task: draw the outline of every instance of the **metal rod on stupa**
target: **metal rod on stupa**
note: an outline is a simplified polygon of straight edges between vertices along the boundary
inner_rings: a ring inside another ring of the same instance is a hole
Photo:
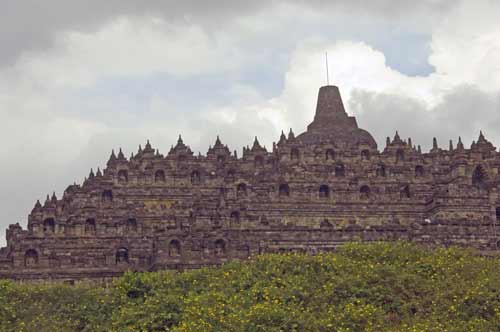
[[[327,85],[329,85],[329,75],[328,60],[328,54],[329,53],[325,52],[326,66],[326,73],[327,81]]]

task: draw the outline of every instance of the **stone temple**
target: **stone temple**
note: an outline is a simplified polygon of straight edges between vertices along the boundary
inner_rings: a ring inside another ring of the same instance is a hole
[[[21,280],[58,280],[70,283],[83,279],[105,281],[120,275],[126,270],[143,271],[198,268],[261,253],[298,251],[312,253],[331,251],[341,244],[352,241],[391,241],[402,239],[426,245],[454,245],[474,247],[485,253],[494,254],[499,251],[500,187],[500,152],[481,134],[468,150],[460,141],[446,149],[439,148],[435,139],[432,150],[425,154],[409,140],[402,140],[397,133],[381,151],[370,133],[358,127],[356,119],[346,113],[337,86],[325,86],[320,88],[314,120],[301,135],[283,134],[269,152],[255,139],[252,147],[244,148],[240,158],[217,138],[205,156],[195,156],[180,137],[165,157],[148,143],[128,160],[122,152],[112,153],[105,169],[90,173],[82,185],[70,185],[59,200],[54,194],[42,204],[37,202],[28,217],[27,231],[18,224],[10,225],[6,232],[7,246],[0,249],[0,277]]]

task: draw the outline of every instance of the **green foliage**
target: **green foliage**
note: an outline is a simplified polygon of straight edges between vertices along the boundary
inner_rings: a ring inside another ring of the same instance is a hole
[[[464,249],[427,249],[406,243],[387,244],[351,244],[341,247],[336,253],[313,256],[294,254],[257,256],[245,262],[234,262],[218,267],[183,272],[127,273],[110,287],[102,288],[87,284],[72,286],[56,284],[21,284],[0,280],[0,331],[32,332],[59,331],[112,331],[121,332],[134,331],[211,332],[220,331],[243,332],[278,332],[282,331],[313,332],[357,332],[374,331],[407,332],[421,331],[438,332],[498,331],[500,326],[500,258],[484,258]]]

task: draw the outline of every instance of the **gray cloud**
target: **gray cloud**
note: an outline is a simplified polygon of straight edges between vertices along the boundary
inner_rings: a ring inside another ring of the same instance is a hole
[[[356,90],[352,93],[349,105],[350,109],[356,114],[360,125],[366,127],[377,139],[381,151],[385,145],[385,136],[393,137],[394,131],[398,130],[401,137],[406,138],[411,137],[414,144],[421,145],[423,149],[430,149],[433,137],[437,137],[440,148],[447,149],[450,138],[456,144],[460,134],[465,145],[469,145],[473,140],[477,140],[480,129],[484,132],[487,138],[497,145],[500,141],[500,134],[497,129],[500,124],[500,93],[486,93],[470,85],[461,85],[448,92],[440,103],[434,107],[429,108],[419,100],[395,95]]]
[[[387,54],[390,67],[394,68],[391,63],[426,62],[427,45],[434,26],[457,2],[449,0],[405,1],[374,0],[310,1],[150,1],[108,0],[67,1],[5,0],[0,11],[0,80],[0,121],[6,125],[0,133],[0,139],[5,142],[0,179],[0,230],[15,222],[26,224],[28,214],[36,200],[55,190],[58,195],[73,181],[81,182],[91,167],[104,166],[111,148],[123,147],[127,155],[148,138],[165,154],[180,132],[195,152],[205,152],[218,133],[231,149],[240,152],[243,145],[252,144],[254,134],[269,148],[272,141],[278,138],[281,124],[271,123],[269,119],[256,116],[256,111],[268,107],[267,101],[278,98],[287,79],[290,57],[299,43],[312,37],[332,43],[340,39],[364,41]],[[357,115],[359,124],[375,135],[382,149],[386,137],[398,129],[403,137],[412,136],[415,143],[428,147],[435,135],[443,148],[460,133],[469,144],[481,127],[495,144],[500,141],[495,129],[499,123],[499,95],[486,93],[472,86],[461,86],[448,93],[440,104],[430,110],[418,99],[359,90],[354,92],[348,110]],[[304,97],[315,93],[323,81],[322,45],[319,69],[307,67],[284,107],[284,118],[292,124],[297,133],[310,119],[315,102]],[[130,30],[116,29],[108,23],[124,16],[133,18],[128,28],[145,28],[154,16],[170,23],[159,29],[143,29],[147,33],[131,36]],[[205,46],[195,60],[204,63],[188,75],[173,79],[171,73],[181,73],[193,65],[182,61],[193,56],[189,43],[185,44],[186,32],[191,31],[192,44]],[[150,45],[168,44],[159,60],[147,52],[123,55],[129,50],[146,45],[140,42],[148,38],[148,50],[158,50]],[[84,32],[84,36],[67,41],[65,33],[70,30]],[[222,120],[216,113],[222,109],[235,118],[234,122]],[[167,67],[163,54],[177,54]],[[95,37],[100,30],[105,30],[105,42]],[[169,26],[179,27],[177,34],[168,34]],[[236,86],[246,90],[235,93],[230,90]],[[354,74],[347,69],[346,81]],[[191,24],[200,30],[190,31]],[[115,64],[116,57],[120,57],[120,65]],[[5,242],[0,233],[0,246]]]
[[[230,21],[233,16],[242,14],[249,15],[269,2],[260,0],[252,1],[233,1],[227,0],[205,1],[187,0],[183,1],[157,0],[146,1],[126,0],[112,0],[104,1],[96,0],[78,1],[56,0],[45,1],[31,0],[6,0],[3,4],[0,13],[0,42],[2,46],[0,50],[0,63],[13,63],[21,53],[50,47],[56,34],[62,31],[71,30],[91,32],[112,19],[122,16],[155,16],[164,18],[170,21],[188,21],[193,20],[208,26]]]
[[[341,14],[361,16],[363,25],[367,20],[376,19],[389,20],[420,27],[423,31],[429,28],[429,22],[434,22],[452,7],[455,2],[450,0],[403,1],[385,0],[363,1],[359,0],[353,1],[344,0],[330,1],[317,0],[309,1],[300,0],[290,1],[265,1],[261,0],[247,1],[216,0],[210,1],[187,0],[183,1],[159,0],[142,1],[132,0],[112,0],[104,1],[96,0],[78,1],[56,0],[47,1],[29,0],[4,0],[0,14],[0,65],[11,64],[23,53],[28,53],[53,46],[55,36],[62,31],[72,30],[90,32],[119,16],[157,16],[173,22],[193,22],[208,28],[222,28],[235,19],[251,15],[261,11],[268,11],[278,5],[287,6],[294,5],[326,15],[330,12],[332,17]]]

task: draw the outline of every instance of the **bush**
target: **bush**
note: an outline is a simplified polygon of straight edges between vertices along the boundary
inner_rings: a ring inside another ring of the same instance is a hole
[[[183,272],[127,273],[108,288],[97,288],[89,284],[80,284],[76,286],[23,284],[0,280],[0,331],[38,331],[173,331],[232,331],[237,332],[320,331],[391,331],[395,332],[426,331],[452,332],[479,331],[496,331],[500,325],[500,258],[484,258],[464,249],[428,249],[405,243],[386,244],[351,244],[343,246],[335,253],[312,256],[297,254],[272,254],[256,256],[245,262],[232,262],[222,266]]]

